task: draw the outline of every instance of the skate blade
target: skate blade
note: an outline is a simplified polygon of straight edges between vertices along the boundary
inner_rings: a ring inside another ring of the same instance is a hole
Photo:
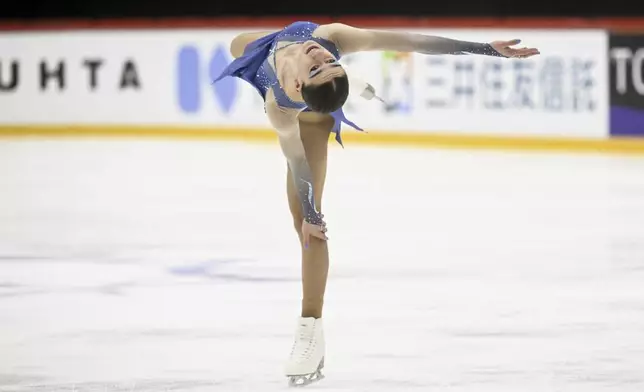
[[[317,369],[314,373],[304,375],[300,375],[288,376],[289,380],[289,387],[304,387],[311,384],[319,381],[325,378],[325,377],[321,372],[324,367],[324,359],[323,357]]]
[[[289,376],[289,387],[304,387],[319,381],[325,378],[323,374],[319,372],[307,375]]]

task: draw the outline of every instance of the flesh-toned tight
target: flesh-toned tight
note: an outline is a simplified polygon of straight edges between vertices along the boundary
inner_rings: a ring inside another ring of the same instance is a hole
[[[302,252],[302,285],[303,291],[301,317],[310,317],[321,318],[329,266],[329,256],[327,242],[318,238],[311,236],[309,246],[306,250],[303,246],[301,229],[303,220],[302,205],[289,168],[287,175],[287,190],[289,206],[293,219],[293,223],[299,238]],[[329,138],[334,122],[333,117],[316,114],[301,113],[299,122],[300,126],[300,135],[312,176],[315,202],[319,211],[323,214],[322,197],[327,168],[327,157]]]

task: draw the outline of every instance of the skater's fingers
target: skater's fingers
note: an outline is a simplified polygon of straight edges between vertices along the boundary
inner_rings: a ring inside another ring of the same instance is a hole
[[[540,52],[535,48],[520,48],[522,49],[517,49],[515,53],[519,54],[520,55],[527,55],[536,54]]]
[[[310,234],[313,235],[315,237],[326,241],[328,238],[325,233],[320,230],[315,230]]]
[[[505,49],[504,54],[508,57],[514,57],[521,58],[530,57],[535,55],[540,54],[539,50],[535,48],[519,48],[515,49],[507,48],[509,49]]]
[[[509,57],[518,58],[526,58],[534,56],[540,54],[539,50],[533,49],[525,49],[527,50],[523,50],[517,51],[512,53]]]

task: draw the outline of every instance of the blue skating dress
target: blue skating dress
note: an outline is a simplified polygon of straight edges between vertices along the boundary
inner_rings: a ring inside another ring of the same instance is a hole
[[[298,43],[313,40],[330,52],[339,60],[341,55],[334,43],[328,40],[311,36],[319,25],[311,22],[304,22],[300,21],[292,24],[279,31],[258,39],[247,45],[243,55],[229,64],[215,80],[216,82],[227,76],[238,77],[246,81],[256,88],[260,94],[265,100],[267,91],[272,88],[278,105],[285,108],[304,109],[303,111],[310,111],[305,103],[300,103],[292,101],[283,90],[275,73],[269,63],[269,57],[276,48],[277,44],[281,42]],[[340,131],[342,122],[347,124],[358,130],[363,131],[363,129],[347,119],[341,108],[331,114],[335,121],[332,131],[336,134],[335,140],[342,146]]]

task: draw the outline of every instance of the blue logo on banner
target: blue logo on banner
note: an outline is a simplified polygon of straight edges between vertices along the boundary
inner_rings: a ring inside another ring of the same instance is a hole
[[[230,112],[238,95],[238,87],[237,80],[231,77],[223,78],[215,84],[212,83],[232,60],[226,48],[219,44],[209,56],[203,62],[199,50],[193,46],[184,46],[179,50],[177,67],[178,75],[178,84],[177,89],[179,106],[186,113],[196,113],[202,108],[202,88],[211,91],[215,102],[224,113]]]

